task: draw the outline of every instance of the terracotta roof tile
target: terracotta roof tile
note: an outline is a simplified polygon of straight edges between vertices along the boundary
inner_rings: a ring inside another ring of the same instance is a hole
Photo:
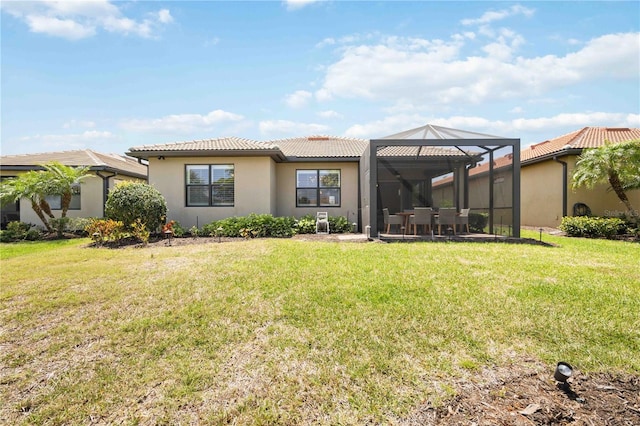
[[[68,166],[74,166],[105,167],[134,175],[147,176],[147,170],[146,166],[139,164],[137,159],[117,154],[109,154],[101,153],[86,149],[88,150],[78,150],[15,155],[0,156],[0,166],[8,168],[12,166],[29,167],[37,167],[49,162],[55,161]]]
[[[562,151],[567,147],[575,149],[594,148],[604,145],[605,140],[616,143],[632,140],[640,139],[640,128],[617,128],[595,127],[586,127],[579,130],[560,136],[556,138],[531,145],[521,151],[521,162],[525,163],[540,157]]]
[[[161,144],[136,146],[129,149],[130,153],[156,152],[183,151],[264,151],[278,149],[273,144],[235,137],[223,137],[223,138],[200,140],[189,141]]]
[[[369,140],[323,135],[311,135],[313,136],[291,138],[269,141],[268,143],[275,145],[280,148],[282,152],[286,157],[308,158],[340,158],[355,157],[359,158],[364,152]]]

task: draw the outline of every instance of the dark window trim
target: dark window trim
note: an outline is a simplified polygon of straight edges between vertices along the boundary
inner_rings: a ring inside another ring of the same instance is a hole
[[[342,169],[338,168],[323,168],[319,169],[313,168],[308,169],[296,169],[295,177],[296,191],[295,189],[296,208],[340,208],[342,201],[342,193],[341,189],[342,183]],[[320,171],[337,170],[339,173],[340,185],[336,187],[320,187]],[[316,187],[298,187],[298,171],[316,171]],[[331,189],[338,190],[340,203],[331,205],[322,205],[320,201],[320,191],[323,189]],[[299,204],[298,191],[302,189],[311,190],[315,189],[316,193],[316,205],[304,204]]]
[[[184,203],[185,207],[196,208],[216,208],[235,207],[235,163],[193,163],[184,165],[184,189],[185,187]],[[234,174],[233,191],[233,203],[229,204],[212,204],[213,200],[212,191],[214,187],[218,186],[220,185],[211,183],[212,177],[211,166],[231,166]],[[188,200],[188,187],[206,187],[208,190],[208,195],[209,205],[189,205]],[[188,172],[188,166],[207,166],[207,184],[187,184]]]
[[[82,210],[82,198],[81,183],[76,183],[72,185],[77,188],[77,194],[72,194],[72,199],[70,205],[68,209],[70,211],[78,211]],[[63,196],[59,195],[46,196],[48,197],[55,197],[59,200],[57,204],[61,206],[62,202],[62,197]],[[73,196],[78,197],[78,201],[79,207],[73,207]],[[51,211],[61,211],[62,208],[55,207],[51,207]]]

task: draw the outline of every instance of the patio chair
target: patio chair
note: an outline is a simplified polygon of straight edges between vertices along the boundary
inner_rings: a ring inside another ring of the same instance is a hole
[[[456,208],[440,208],[438,212],[438,216],[436,222],[438,225],[438,234],[442,235],[442,230],[441,232],[442,225],[449,225],[452,229],[455,236],[456,234],[456,214],[457,216]]]
[[[467,209],[461,209],[459,214],[456,219],[458,225],[461,225],[461,230],[463,229],[462,225],[466,225],[466,232],[470,234],[469,225],[469,216],[470,208],[465,208]]]
[[[330,233],[328,217],[328,213],[326,212],[317,212],[316,217],[316,234],[328,234]]]
[[[418,225],[423,225],[426,234],[431,230],[432,216],[432,209],[429,207],[414,207],[414,214],[409,217],[409,227],[413,226],[413,231],[414,235],[417,235],[417,229]]]
[[[390,215],[389,213],[389,209],[384,207],[383,212],[384,223],[386,226],[386,233],[390,233],[391,224],[392,225],[398,225],[399,228],[403,226],[404,224],[404,220],[401,216],[397,215]]]

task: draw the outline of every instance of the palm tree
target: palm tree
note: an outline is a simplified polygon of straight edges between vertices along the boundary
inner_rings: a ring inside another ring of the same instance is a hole
[[[572,184],[573,188],[583,187],[592,188],[599,183],[608,183],[621,201],[626,207],[630,215],[638,222],[638,212],[634,209],[629,200],[626,191],[640,188],[640,139],[616,144],[606,141],[604,145],[598,148],[584,150],[578,159],[574,172]]]
[[[10,178],[0,182],[0,201],[2,205],[9,203],[14,203],[23,198],[30,200],[32,208],[43,223],[48,232],[54,232],[46,216],[53,217],[50,207],[46,199],[47,194],[46,185],[42,172],[34,171],[30,171],[14,178]]]
[[[76,167],[66,166],[58,162],[52,162],[44,165],[47,182],[46,187],[46,192],[50,195],[57,195],[61,196],[61,218],[66,217],[72,198],[74,186],[78,184],[84,179],[92,176],[89,172],[89,167]]]
[[[0,201],[3,205],[7,203],[16,202],[23,198],[30,200],[32,208],[44,225],[48,232],[55,232],[49,219],[56,219],[46,198],[50,196],[61,196],[61,218],[65,218],[70,205],[73,193],[73,187],[84,179],[91,176],[88,172],[89,167],[70,167],[57,162],[52,162],[44,165],[44,170],[38,171],[30,171],[14,178],[6,179],[0,183]],[[58,232],[62,233],[63,223],[58,228]]]

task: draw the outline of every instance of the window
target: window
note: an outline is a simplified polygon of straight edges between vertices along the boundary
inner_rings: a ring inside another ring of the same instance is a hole
[[[296,183],[296,203],[297,207],[339,207],[341,202],[340,197],[340,170],[297,170]]]
[[[186,206],[234,206],[234,165],[224,164],[220,165],[186,165]]]
[[[69,207],[70,210],[81,210],[81,193],[80,184],[74,184],[72,187],[72,195]],[[62,210],[62,197],[59,195],[53,195],[51,196],[47,196],[45,199],[49,205],[52,210]]]

